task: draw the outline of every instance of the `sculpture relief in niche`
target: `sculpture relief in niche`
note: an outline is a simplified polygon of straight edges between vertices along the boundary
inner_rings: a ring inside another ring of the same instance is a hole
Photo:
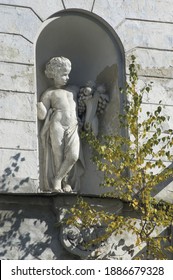
[[[80,177],[85,173],[85,168],[84,157],[81,144],[79,130],[92,130],[96,137],[98,133],[98,114],[103,113],[104,110],[108,101],[107,95],[105,94],[106,90],[103,85],[98,85],[93,82],[87,82],[85,86],[78,87],[73,85],[68,85],[68,81],[71,70],[71,64],[70,60],[64,57],[54,57],[45,65],[45,76],[49,79],[53,80],[54,86],[43,92],[37,105],[38,118],[42,123],[40,133],[40,138],[43,155],[42,169],[43,183],[42,191],[65,192],[80,192]]]

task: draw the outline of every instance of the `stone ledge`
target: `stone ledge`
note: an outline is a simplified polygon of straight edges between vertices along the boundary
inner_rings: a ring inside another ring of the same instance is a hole
[[[46,205],[50,205],[56,209],[58,209],[62,207],[71,207],[76,201],[78,197],[79,196],[75,194],[59,193],[24,193],[26,194],[18,193],[4,193],[0,193],[0,203],[1,205],[5,204],[9,205],[13,204],[26,205],[39,205],[43,206]],[[115,210],[121,211],[123,208],[123,203],[119,200],[112,198],[108,198],[92,197],[87,195],[85,196],[80,196],[92,206],[96,206],[98,210],[105,210],[111,213],[114,213]]]

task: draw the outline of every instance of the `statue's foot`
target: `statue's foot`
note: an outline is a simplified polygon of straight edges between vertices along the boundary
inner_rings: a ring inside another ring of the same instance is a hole
[[[63,191],[61,187],[61,180],[55,179],[53,189],[54,192],[57,192],[62,193]]]
[[[70,185],[68,184],[66,184],[63,188],[64,192],[73,192],[73,191]]]
[[[54,187],[53,192],[59,193],[63,193],[63,191],[64,190],[55,188]]]
[[[51,191],[50,188],[46,187],[44,187],[44,188],[40,190],[43,192],[50,192]]]

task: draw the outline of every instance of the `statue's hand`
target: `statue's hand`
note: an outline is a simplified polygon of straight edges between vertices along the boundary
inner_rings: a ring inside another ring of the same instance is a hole
[[[38,119],[43,120],[46,118],[47,113],[47,109],[46,108],[42,102],[38,102],[37,105],[37,111]]]

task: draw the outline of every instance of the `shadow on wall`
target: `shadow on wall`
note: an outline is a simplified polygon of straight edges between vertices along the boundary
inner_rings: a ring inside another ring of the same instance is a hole
[[[135,248],[134,244],[128,245],[125,244],[125,240],[124,239],[120,239],[118,244],[115,246],[115,250],[118,250],[118,246],[120,250],[121,247],[122,252],[126,252],[128,254],[132,257],[133,257],[135,252],[134,250],[134,246]]]
[[[17,209],[15,210],[10,209],[1,211],[0,218],[0,259],[16,259],[20,260],[31,259],[55,259],[58,251],[57,240],[57,228],[55,232],[53,227],[55,220],[52,224],[52,219],[55,219],[50,216],[49,210],[44,208],[44,211],[40,209],[37,206],[37,209],[33,209],[33,205],[29,205],[29,208],[24,210]],[[43,218],[44,212],[46,210],[46,217]],[[13,203],[12,209],[16,208]]]
[[[25,157],[23,157],[22,158],[21,153],[18,153],[16,154],[10,158],[10,164],[4,170],[3,174],[1,175],[0,186],[0,192],[9,192],[11,185],[14,191],[16,191],[17,190],[24,185],[24,184],[29,182],[29,177],[27,177],[23,179],[20,180],[17,176],[18,173],[22,163],[25,161]]]
[[[159,184],[155,186],[152,192],[152,195],[156,195],[169,185],[169,184],[173,182],[173,176],[171,177]],[[171,164],[166,168],[170,169],[173,169],[173,163]],[[173,191],[168,190],[170,191],[168,191],[168,196],[171,195],[172,195]]]
[[[135,245],[128,240],[126,240],[123,238],[122,238],[118,240],[117,241],[115,236],[114,242],[109,243],[109,239],[107,245],[102,247],[95,251],[98,255],[98,259],[105,259],[109,260],[114,259],[120,260],[125,259],[133,259],[133,257],[135,253]],[[131,243],[127,245],[126,243]]]

